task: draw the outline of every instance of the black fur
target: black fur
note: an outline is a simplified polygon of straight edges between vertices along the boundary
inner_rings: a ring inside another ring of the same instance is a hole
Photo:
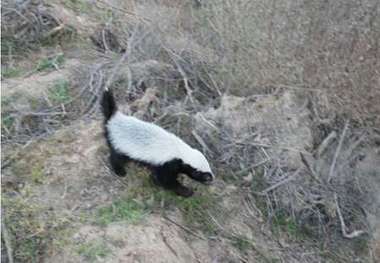
[[[119,153],[112,148],[114,147],[110,147],[110,162],[112,167],[116,174],[122,177],[124,177],[126,174],[125,167],[124,167],[127,161],[129,161],[129,159],[128,157],[124,155]]]
[[[105,123],[108,121],[117,110],[117,107],[115,102],[114,97],[111,91],[110,90],[106,90],[105,92],[104,90],[103,96],[101,102],[102,110],[105,117]]]
[[[179,173],[185,174],[191,178],[199,182],[207,184],[212,181],[212,176],[210,173],[206,173],[198,171],[192,167],[186,164],[184,164],[182,160],[178,159],[174,159],[167,162],[160,166],[153,167],[153,175],[156,182],[166,188],[174,191],[179,195],[187,197],[192,195],[193,191],[190,189],[185,187],[178,182],[177,178]]]
[[[186,197],[190,197],[194,192],[189,188],[187,188],[178,182],[178,174],[182,172],[182,161],[178,159],[174,159],[168,162],[167,162],[162,165],[153,167],[152,172],[153,178],[156,183],[164,187],[173,191],[179,195]]]

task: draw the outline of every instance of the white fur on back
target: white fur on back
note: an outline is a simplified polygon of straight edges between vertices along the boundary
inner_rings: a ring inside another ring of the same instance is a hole
[[[202,153],[197,150],[192,148],[179,138],[173,134],[154,124],[142,121],[134,117],[124,115],[120,112],[116,112],[111,118],[107,124],[107,128],[111,144],[120,152],[125,154],[134,159],[147,162],[155,165],[159,165],[176,158],[180,158],[186,163],[203,172],[211,172],[210,166]]]

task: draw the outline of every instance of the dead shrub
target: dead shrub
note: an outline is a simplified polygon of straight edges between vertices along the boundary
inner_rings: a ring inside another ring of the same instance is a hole
[[[4,1],[1,8],[2,16],[2,23],[1,27],[2,31],[2,55],[9,55],[9,53],[16,53],[17,55],[26,50],[39,48],[43,44],[51,44],[59,42],[63,39],[74,36],[75,32],[75,29],[62,23],[59,17],[55,16],[49,6],[42,0],[35,0],[31,1]]]

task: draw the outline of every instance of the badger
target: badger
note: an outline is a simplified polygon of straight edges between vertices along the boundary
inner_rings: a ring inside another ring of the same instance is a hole
[[[178,180],[178,174],[184,174],[196,181],[205,184],[210,184],[214,179],[214,175],[206,158],[200,151],[191,147],[181,139],[172,133],[162,128],[155,124],[140,120],[132,116],[125,115],[118,110],[114,97],[111,90],[105,90],[101,100],[101,104],[104,117],[104,131],[107,143],[110,150],[110,163],[113,170],[118,176],[125,176],[126,172],[124,166],[126,162],[131,160],[144,165],[150,169],[152,178],[155,183],[184,197],[189,197],[193,195],[193,190],[182,185]]]

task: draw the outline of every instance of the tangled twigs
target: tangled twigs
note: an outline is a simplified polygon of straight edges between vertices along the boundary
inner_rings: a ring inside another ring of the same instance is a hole
[[[113,81],[114,78],[116,73],[119,69],[121,65],[126,59],[127,58],[129,51],[128,49],[122,56],[118,62],[117,62],[112,71],[110,76],[107,81],[105,86],[105,90],[108,90]]]
[[[60,23],[60,19],[49,12],[50,11],[48,7],[41,8],[41,5],[34,1],[21,1],[22,3],[13,3],[16,1],[6,1],[1,8],[7,11],[3,13],[2,23],[2,28],[5,38],[13,39],[18,46],[24,48],[32,47],[33,45],[49,38],[59,32],[63,32],[66,28],[65,25]]]
[[[168,48],[164,48],[169,54],[171,58],[175,64],[178,70],[178,71],[181,75],[185,86],[186,92],[191,102],[194,104],[194,99],[192,95],[192,91],[193,92],[189,85],[188,78],[185,72],[178,61],[179,56]]]
[[[299,173],[301,170],[301,168],[300,168],[295,171],[295,172],[284,179],[274,184],[262,191],[257,193],[258,192],[254,193],[260,196],[264,196],[268,194],[270,192],[282,185],[289,182],[295,178]]]
[[[140,21],[145,23],[147,22],[151,22],[151,20],[147,18],[138,16],[137,14],[129,11],[124,8],[114,6],[107,2],[101,0],[97,0],[97,2],[101,3],[106,6],[123,13],[124,14],[137,18]]]

